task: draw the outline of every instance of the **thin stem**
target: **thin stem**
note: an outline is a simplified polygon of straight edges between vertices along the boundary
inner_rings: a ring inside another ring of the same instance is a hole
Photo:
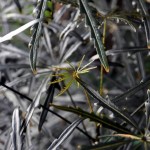
[[[144,142],[144,150],[148,150],[148,147],[147,142]]]
[[[102,65],[101,64],[100,75],[100,95],[103,95],[103,71],[104,69]],[[103,45],[105,45],[106,33],[106,22],[107,24],[106,19],[104,19],[103,24],[104,22],[103,27],[103,38],[102,39]]]
[[[103,71],[104,69],[102,65],[101,64],[100,75],[100,95],[103,95]]]
[[[84,92],[89,106],[91,114],[93,112],[93,108],[88,95],[87,91],[84,89]]]
[[[68,89],[66,90],[68,91],[66,91],[71,101],[71,102],[76,109],[76,105]]]
[[[106,24],[106,22],[107,24],[106,19],[104,19],[103,30],[103,37],[102,41],[105,46],[106,33],[106,26],[107,28]]]

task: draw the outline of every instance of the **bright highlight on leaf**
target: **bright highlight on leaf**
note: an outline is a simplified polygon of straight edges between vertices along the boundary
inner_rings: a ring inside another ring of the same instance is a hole
[[[32,26],[40,21],[40,19],[36,19],[34,20],[29,22],[17,29],[13,31],[12,31],[4,36],[2,37],[0,37],[0,43],[4,42],[5,41],[11,40],[13,37],[22,32],[28,28]]]
[[[76,78],[80,78],[80,76],[78,75],[88,73],[89,71],[96,68],[96,66],[94,67],[88,67],[93,61],[90,62],[82,67],[81,66],[85,56],[83,56],[81,60],[82,61],[79,61],[77,68],[77,70],[70,62],[66,62],[68,63],[70,67],[68,68],[55,67],[55,69],[59,70],[60,71],[65,71],[59,74],[52,75],[52,76],[56,76],[58,78],[54,81],[49,83],[51,84],[58,83],[63,81],[67,81],[67,84],[66,85],[60,92],[57,96],[60,96],[61,95],[69,89],[73,83],[76,83],[79,87],[79,83],[76,80]]]

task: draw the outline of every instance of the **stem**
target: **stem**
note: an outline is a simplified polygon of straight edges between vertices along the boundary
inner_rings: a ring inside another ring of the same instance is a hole
[[[100,75],[100,95],[103,95],[103,71],[104,69],[102,65],[101,64]],[[102,39],[103,45],[105,45],[106,33],[106,22],[107,24],[106,19],[104,19],[103,23],[104,21],[103,28],[103,38]]]
[[[91,114],[93,111],[92,104],[91,103],[87,92],[84,88],[84,92],[89,106]]]
[[[100,95],[103,95],[103,71],[104,69],[102,65],[101,64],[100,75]]]
[[[66,91],[71,101],[72,105],[76,108],[76,104],[73,99],[68,89],[66,90],[68,91]]]
[[[103,31],[103,37],[102,41],[105,46],[106,33],[106,22],[107,24],[106,19],[104,19],[104,23],[103,26],[104,24]]]

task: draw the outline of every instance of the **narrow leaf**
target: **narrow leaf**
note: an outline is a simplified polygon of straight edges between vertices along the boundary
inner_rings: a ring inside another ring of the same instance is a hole
[[[12,123],[12,134],[11,132],[12,136],[12,148],[15,150],[21,150],[22,145],[22,141],[20,133],[21,123],[21,121],[19,113],[19,108],[15,108],[14,112],[13,110]]]
[[[12,31],[4,36],[2,37],[0,37],[0,43],[5,42],[3,41],[11,40],[13,37],[22,32],[28,28],[32,26],[40,21],[39,19],[34,19],[36,20],[31,21],[28,23],[13,31]]]
[[[126,92],[125,92],[122,94],[111,100],[113,103],[116,103],[121,100],[124,100],[124,98],[128,97],[132,95],[133,95],[140,90],[141,90],[145,87],[149,85],[150,85],[150,80],[148,80],[143,82],[142,82],[136,86],[131,89],[130,89]]]
[[[36,107],[40,106],[39,105],[41,95],[45,86],[46,86],[47,80],[48,79],[44,79],[39,88],[37,91],[37,92],[33,100],[33,101],[29,106],[27,110],[27,112],[24,120],[22,124],[21,131],[21,135],[23,133],[29,123],[30,120]]]
[[[140,47],[134,47],[136,48],[122,49],[111,49],[106,51],[106,55],[109,56],[110,55],[114,55],[126,53],[133,53],[134,54],[140,52],[140,53],[148,51],[147,52],[150,50],[148,48]]]
[[[79,119],[75,121],[68,127],[67,127],[59,137],[58,139],[55,139],[48,149],[49,150],[56,150],[58,147],[60,145],[68,138],[75,129],[81,122],[82,121],[84,120],[80,118],[81,119]]]
[[[150,16],[144,18],[144,24],[146,36],[147,44],[147,48],[150,49],[150,19],[148,17]]]
[[[36,67],[37,55],[37,51],[39,43],[39,39],[41,34],[43,19],[44,19],[44,13],[46,9],[47,4],[47,0],[43,0],[39,1],[36,8],[35,9],[35,13],[38,13],[36,14],[35,14],[37,19],[40,19],[39,23],[35,25],[31,28],[32,30],[32,35],[31,40],[29,44],[30,52],[30,62],[31,68],[34,74],[36,74]]]
[[[45,102],[43,106],[45,107],[41,109],[43,109],[41,114],[38,128],[39,130],[40,131],[43,125],[43,123],[44,123],[48,112],[49,104],[50,103],[54,102],[53,101],[53,98],[55,90],[55,88],[59,87],[59,84],[57,83],[53,84],[51,84],[48,89],[47,92],[47,96]],[[56,78],[54,75],[51,80],[52,83],[54,80],[56,80]],[[46,108],[48,109],[45,109]]]
[[[70,80],[66,85],[60,92],[57,96],[63,95],[62,94],[66,91],[67,91],[68,88],[72,85],[73,81],[74,80]]]
[[[14,0],[14,4],[15,3],[17,7],[21,14],[22,11],[22,8],[19,0]]]
[[[149,99],[145,102],[145,106],[146,112],[145,111],[146,118],[146,134],[147,134],[149,129],[150,123],[150,92],[149,88],[147,92],[148,98]]]
[[[147,47],[150,48],[150,22],[148,9],[147,5],[146,5],[144,0],[138,0],[141,8],[142,10],[143,16],[146,16],[144,17],[143,18],[144,24],[146,36],[147,43]]]
[[[116,149],[121,146],[123,146],[123,145],[128,143],[132,141],[126,140],[127,141],[120,140],[116,140],[118,141],[113,141],[99,144],[95,146],[88,146],[90,147],[86,146],[81,146],[81,149],[79,150],[105,150]]]
[[[117,136],[130,139],[137,140],[141,141],[142,140],[141,137],[136,136],[128,134],[117,134],[113,135],[115,136],[119,137]]]
[[[107,20],[108,19],[117,19],[115,20],[120,21],[124,22],[124,23],[129,25],[133,30],[134,31],[136,32],[137,25],[134,21],[141,23],[142,23],[141,19],[141,15],[140,14],[136,12],[134,12],[120,11],[114,10],[110,12],[106,15]]]
[[[86,20],[86,25],[88,25],[90,29],[91,33],[91,37],[93,40],[97,53],[99,56],[99,58],[102,64],[106,71],[107,72],[109,72],[109,67],[107,59],[104,48],[104,45],[103,45],[101,37],[100,32],[98,29],[98,26],[95,19],[94,18],[92,14],[92,10],[91,10],[87,0],[79,0],[79,6],[81,13],[85,14]]]
[[[136,32],[136,28],[137,28],[134,23],[129,20],[124,16],[118,15],[116,15],[112,14],[114,15],[108,18],[115,19],[117,19],[122,21],[123,22],[127,24],[131,27],[134,32]]]
[[[120,124],[115,123],[109,119],[105,117],[106,116],[100,117],[98,116],[93,113],[89,113],[79,108],[68,107],[64,106],[60,106],[52,104],[50,104],[54,107],[58,109],[66,111],[71,112],[80,116],[86,119],[90,119],[92,121],[99,123],[101,123],[103,127],[113,130],[114,130],[121,133],[130,133],[130,131],[122,126],[118,125]]]
[[[31,102],[34,101],[32,99],[24,95],[10,87],[9,87],[1,82],[0,81],[0,85],[4,86],[6,88],[11,91],[24,98]],[[50,112],[55,115],[59,118],[60,118],[66,122],[70,124],[71,124],[71,122],[59,114],[55,112],[50,109],[45,108],[41,103],[40,106],[41,107],[48,110]],[[78,130],[90,139],[94,141],[94,137],[93,139],[91,136],[81,129],[77,127]],[[60,90],[58,86],[57,88]]]
[[[119,109],[115,104],[110,101],[105,100],[104,98],[100,96],[98,92],[97,92],[92,88],[80,79],[78,78],[75,79],[81,84],[81,85],[86,91],[87,89],[87,91],[91,96],[97,100],[98,100],[98,101],[100,104],[101,105],[104,107],[105,107],[110,110],[114,113],[118,115],[119,117],[120,115],[120,118],[127,122],[138,130],[140,131],[136,123],[129,115],[125,114],[119,110]]]

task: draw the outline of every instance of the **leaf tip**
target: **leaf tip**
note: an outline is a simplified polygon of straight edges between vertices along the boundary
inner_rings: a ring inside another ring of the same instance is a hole
[[[34,75],[38,74],[37,73],[37,70],[35,69],[32,70]]]
[[[104,68],[107,73],[109,73],[110,69],[109,66],[105,66]]]
[[[38,131],[41,132],[41,126],[38,126]]]
[[[147,44],[148,49],[150,49],[150,40]]]

